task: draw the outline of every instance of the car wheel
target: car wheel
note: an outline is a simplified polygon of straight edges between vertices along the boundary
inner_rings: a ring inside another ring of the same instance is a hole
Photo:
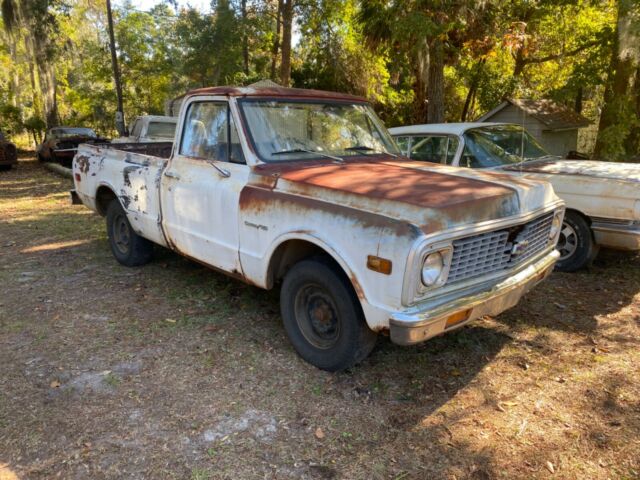
[[[113,254],[119,263],[126,266],[139,266],[147,263],[151,260],[153,252],[153,243],[135,233],[128,220],[124,210],[118,200],[114,199],[110,203],[107,209],[106,219],[108,239]]]
[[[557,248],[561,254],[556,266],[557,271],[572,272],[588,266],[596,256],[598,249],[594,241],[591,230],[585,218],[576,212],[568,211],[565,216],[558,241]]]
[[[294,348],[303,359],[322,370],[339,371],[351,367],[366,358],[375,346],[377,334],[368,328],[360,305],[351,285],[343,272],[329,260],[322,257],[316,257],[298,262],[287,272],[282,285],[280,297],[282,317],[285,330]]]

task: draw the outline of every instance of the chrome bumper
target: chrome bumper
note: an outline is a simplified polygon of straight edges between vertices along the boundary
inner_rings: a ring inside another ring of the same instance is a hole
[[[623,250],[640,250],[640,224],[630,222],[626,225],[622,224],[593,221],[592,228],[596,243],[604,247]]]
[[[393,342],[400,345],[409,345],[416,344],[443,333],[460,327],[475,319],[487,315],[496,315],[516,305],[522,296],[551,273],[560,253],[554,250],[541,259],[502,281],[489,290],[476,293],[439,306],[433,309],[429,309],[429,305],[418,305],[410,309],[392,314],[390,320],[390,337]]]

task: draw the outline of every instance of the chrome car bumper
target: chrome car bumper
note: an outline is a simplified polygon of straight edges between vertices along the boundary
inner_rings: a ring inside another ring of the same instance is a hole
[[[390,337],[393,342],[400,345],[410,345],[422,342],[437,335],[456,329],[475,319],[487,315],[496,315],[516,305],[521,297],[552,272],[556,261],[559,257],[559,252],[554,250],[535,262],[503,280],[491,289],[468,295],[432,309],[426,304],[419,304],[409,309],[392,314],[390,320]]]
[[[596,243],[604,247],[623,250],[640,250],[640,223],[632,222],[625,223],[619,222],[615,222],[593,221],[592,226]]]

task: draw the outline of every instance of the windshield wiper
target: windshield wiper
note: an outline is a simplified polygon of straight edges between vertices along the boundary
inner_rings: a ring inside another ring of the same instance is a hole
[[[273,155],[289,154],[296,153],[306,153],[318,155],[327,158],[329,158],[341,163],[344,163],[344,159],[319,151],[309,150],[311,149],[294,148],[296,149],[284,150],[270,153]]]
[[[370,151],[374,151],[374,149],[370,147],[363,145],[355,145],[357,146],[348,147],[343,150],[348,151],[363,151],[361,152]]]

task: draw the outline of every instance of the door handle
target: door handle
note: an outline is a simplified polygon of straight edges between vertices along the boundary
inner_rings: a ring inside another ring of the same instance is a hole
[[[169,171],[165,171],[164,175],[169,178],[179,180],[181,176],[176,173]]]
[[[221,177],[226,178],[230,177],[231,173],[227,170],[218,166],[216,163],[210,160],[207,160],[207,163],[215,169]]]

